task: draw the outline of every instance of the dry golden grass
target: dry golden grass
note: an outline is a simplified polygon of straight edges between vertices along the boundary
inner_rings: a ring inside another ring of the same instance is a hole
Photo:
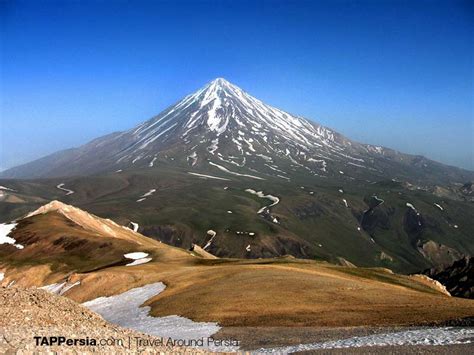
[[[99,236],[67,221],[63,216],[53,213],[35,217],[18,230],[21,244],[30,245],[25,248],[23,257],[18,253],[17,264],[2,263],[0,269],[6,268],[8,281],[22,274],[24,284],[38,284],[42,282],[67,278],[81,281],[81,285],[73,288],[65,294],[80,303],[100,296],[108,296],[153,282],[163,281],[167,286],[165,291],[147,302],[152,308],[151,314],[156,316],[181,315],[197,321],[216,321],[225,326],[277,326],[302,327],[379,326],[421,324],[474,315],[474,301],[445,296],[428,285],[407,276],[397,275],[382,269],[350,268],[306,260],[287,258],[248,260],[224,259],[203,259],[191,252],[171,247],[153,240],[137,235],[135,240]],[[78,271],[84,265],[53,242],[65,235],[85,240],[81,251],[96,264],[92,270]],[[124,252],[145,251],[153,258],[152,262],[128,268],[121,262]],[[41,254],[41,277],[35,276],[36,268],[29,269],[31,259]],[[28,241],[42,230],[34,248]],[[106,242],[111,244],[97,251],[97,245]],[[64,264],[58,268],[58,260]],[[52,271],[48,274],[50,263]],[[49,255],[44,256],[45,249]]]
[[[178,274],[173,274],[162,278],[170,287],[151,302],[153,315],[179,314],[197,320],[214,320],[225,326],[335,326],[416,324],[474,315],[474,304],[471,300],[457,299],[433,293],[415,283],[407,282],[408,287],[385,281],[379,281],[346,274],[335,268],[316,264],[303,268],[286,265],[237,265],[209,267]]]
[[[317,327],[418,325],[474,315],[474,301],[448,297],[425,285],[407,277],[369,269],[366,276],[348,274],[346,268],[313,262],[301,263],[297,260],[282,264],[264,264],[261,259],[258,263],[227,261],[214,265],[206,265],[178,262],[153,262],[132,268],[116,267],[88,275],[84,278],[81,287],[72,289],[68,295],[80,302],[101,295],[110,295],[152,282],[162,281],[168,286],[164,292],[146,303],[152,307],[152,315],[161,316],[178,314],[198,321],[216,321],[225,326],[307,326]]]

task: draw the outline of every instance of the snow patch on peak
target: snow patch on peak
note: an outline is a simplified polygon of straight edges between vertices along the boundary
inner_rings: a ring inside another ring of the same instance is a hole
[[[186,160],[190,166],[195,166],[198,153],[201,161],[209,160],[210,156],[220,154],[217,158],[235,165],[225,156],[240,156],[248,158],[250,165],[256,156],[273,165],[279,162],[280,158],[288,162],[296,169],[306,169],[313,175],[320,175],[315,172],[336,173],[340,170],[332,166],[334,162],[346,163],[350,160],[372,164],[361,158],[366,156],[372,146],[353,145],[349,141],[330,129],[266,104],[223,78],[219,77],[207,83],[204,87],[189,95],[154,118],[125,133],[128,137],[126,149],[120,152],[117,162],[126,162],[141,165],[145,164],[141,158],[150,157],[148,165],[152,167],[155,160],[153,156],[171,146],[175,146],[178,140],[184,141]],[[228,168],[215,166],[223,171]],[[365,166],[349,163],[360,167],[371,168]],[[234,171],[225,171],[236,176]],[[360,154],[360,149],[364,149],[364,154]],[[286,180],[290,177],[280,176]],[[341,176],[346,172],[340,171]]]
[[[214,79],[210,82],[210,84],[223,85],[232,85],[231,83],[224,78],[222,77],[218,77]]]

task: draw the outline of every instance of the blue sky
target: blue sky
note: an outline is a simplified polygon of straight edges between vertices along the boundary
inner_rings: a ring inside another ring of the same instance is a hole
[[[4,169],[68,147],[77,146],[103,134],[133,127],[216,77],[224,77],[265,102],[324,124],[358,141],[387,146],[408,153],[421,154],[442,162],[474,170],[473,53],[474,6],[466,1],[218,1],[108,1],[4,1],[0,3],[1,29],[1,73],[0,168]]]

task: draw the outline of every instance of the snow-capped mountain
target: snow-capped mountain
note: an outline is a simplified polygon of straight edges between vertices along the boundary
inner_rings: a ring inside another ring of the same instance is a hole
[[[186,167],[192,170],[238,175],[256,179],[265,179],[271,177],[289,180],[294,173],[302,173],[317,176],[347,176],[366,179],[380,177],[453,181],[470,181],[472,173],[437,163],[422,157],[403,154],[386,148],[362,144],[350,140],[332,130],[298,116],[287,113],[264,103],[222,78],[217,78],[194,93],[187,96],[155,117],[128,131],[111,134],[97,139],[81,147],[59,152],[35,161],[3,172],[1,177],[22,178],[85,175],[141,168],[154,168],[164,161]]]
[[[224,79],[216,79],[137,127],[98,138],[81,147],[62,151],[4,172],[3,177],[23,178],[56,177],[51,179],[21,180],[1,180],[0,217],[7,221],[24,215],[29,205],[34,210],[41,203],[54,199],[90,208],[91,212],[114,219],[119,225],[130,225],[144,235],[175,246],[186,248],[196,244],[217,257],[260,258],[288,255],[365,266],[382,266],[410,273],[434,266],[451,264],[457,257],[472,254],[472,206],[467,203],[474,173],[389,149],[355,142],[328,128],[265,104]]]

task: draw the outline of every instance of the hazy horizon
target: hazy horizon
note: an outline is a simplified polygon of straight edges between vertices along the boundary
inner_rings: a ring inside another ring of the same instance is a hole
[[[3,44],[2,49],[0,170],[23,164],[59,150],[76,147],[102,135],[131,128],[153,116],[216,77],[223,77],[268,104],[322,124],[356,141],[388,147],[405,153],[421,155],[446,164],[474,170],[474,136],[472,58],[473,10],[467,1],[408,2],[402,1],[379,3],[370,1],[348,2],[212,2],[139,2],[141,7],[118,1],[113,3],[87,1],[79,3],[53,2],[38,4],[31,2],[1,3]]]

